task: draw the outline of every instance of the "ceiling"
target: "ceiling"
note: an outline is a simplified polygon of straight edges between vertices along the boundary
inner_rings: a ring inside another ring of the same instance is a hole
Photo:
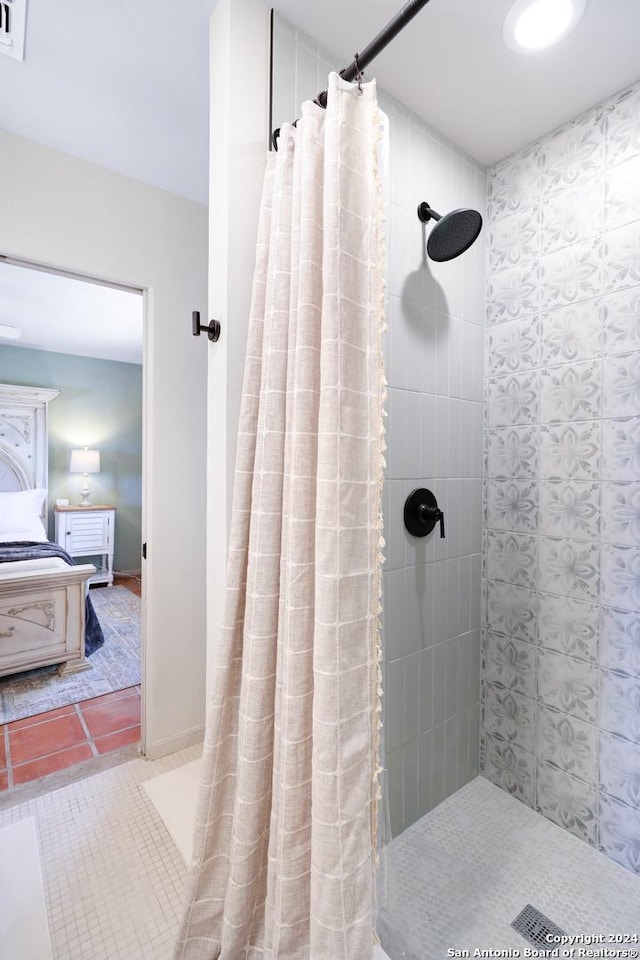
[[[0,88],[11,93],[0,101],[0,127],[197,201],[208,202],[208,17],[217,0],[112,0],[108,3],[82,0],[29,0],[25,62],[0,56]],[[375,72],[382,86],[483,164],[493,163],[640,77],[640,0],[587,0],[587,9],[575,32],[554,48],[541,53],[520,55],[505,47],[501,27],[512,0],[433,0],[375,62]],[[276,8],[345,63],[364,47],[403,3],[399,0],[276,0]]]
[[[376,60],[370,75],[376,75],[381,86],[481,163],[491,165],[640,78],[640,0],[587,0],[585,12],[574,32],[553,48],[538,53],[518,54],[507,47],[503,38],[503,23],[514,0],[432,0]],[[326,0],[321,5],[314,0],[277,0],[277,9],[346,63],[372,39],[388,19],[403,6],[402,0]]]
[[[3,346],[27,347],[62,353],[138,364],[142,363],[143,309],[142,294],[7,263],[0,261],[0,324],[18,327],[23,332],[19,340],[0,338],[0,351]]]

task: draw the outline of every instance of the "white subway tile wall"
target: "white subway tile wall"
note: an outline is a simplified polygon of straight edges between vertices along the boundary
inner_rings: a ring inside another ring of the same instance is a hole
[[[489,258],[485,448],[484,557],[483,772],[489,779],[637,874],[640,868],[640,85],[635,85],[489,171]]]
[[[429,229],[417,219],[417,205],[426,199],[440,214],[465,205],[486,213],[486,172],[418,118],[380,91],[380,105],[389,118],[388,257],[386,371],[389,387],[387,433],[388,452],[384,497],[385,540],[384,594],[385,750],[392,833],[396,835],[476,775],[479,767],[483,389],[484,367],[485,233],[465,255],[449,263],[439,264],[426,260],[425,245]],[[299,116],[301,103],[325,87],[328,70],[343,67],[281,17],[276,15],[274,41],[274,127]],[[445,514],[446,539],[440,540],[437,529],[425,539],[412,538],[403,527],[403,506],[408,493],[420,486],[431,488]]]

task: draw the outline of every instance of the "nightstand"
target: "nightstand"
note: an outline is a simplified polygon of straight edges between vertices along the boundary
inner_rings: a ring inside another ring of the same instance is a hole
[[[113,582],[113,567],[115,520],[115,507],[108,505],[98,505],[86,507],[74,506],[55,506],[54,507],[55,521],[55,541],[73,557],[86,557],[101,556],[101,563],[96,572],[89,580],[90,584],[107,583],[110,587]]]

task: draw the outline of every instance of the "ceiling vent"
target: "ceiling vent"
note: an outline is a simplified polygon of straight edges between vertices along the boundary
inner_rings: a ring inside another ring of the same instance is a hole
[[[27,0],[0,0],[0,52],[18,60],[24,60],[25,27],[26,19],[26,6]]]

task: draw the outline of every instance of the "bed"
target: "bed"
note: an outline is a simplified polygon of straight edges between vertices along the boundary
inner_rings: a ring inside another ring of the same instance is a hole
[[[88,593],[88,581],[97,569],[91,564],[74,564],[56,544],[49,543],[46,536],[48,463],[47,406],[58,394],[57,390],[0,384],[0,677],[51,664],[59,664],[60,673],[70,673],[91,668],[86,656],[86,623],[92,628],[91,642],[94,649],[102,643],[102,636]]]

